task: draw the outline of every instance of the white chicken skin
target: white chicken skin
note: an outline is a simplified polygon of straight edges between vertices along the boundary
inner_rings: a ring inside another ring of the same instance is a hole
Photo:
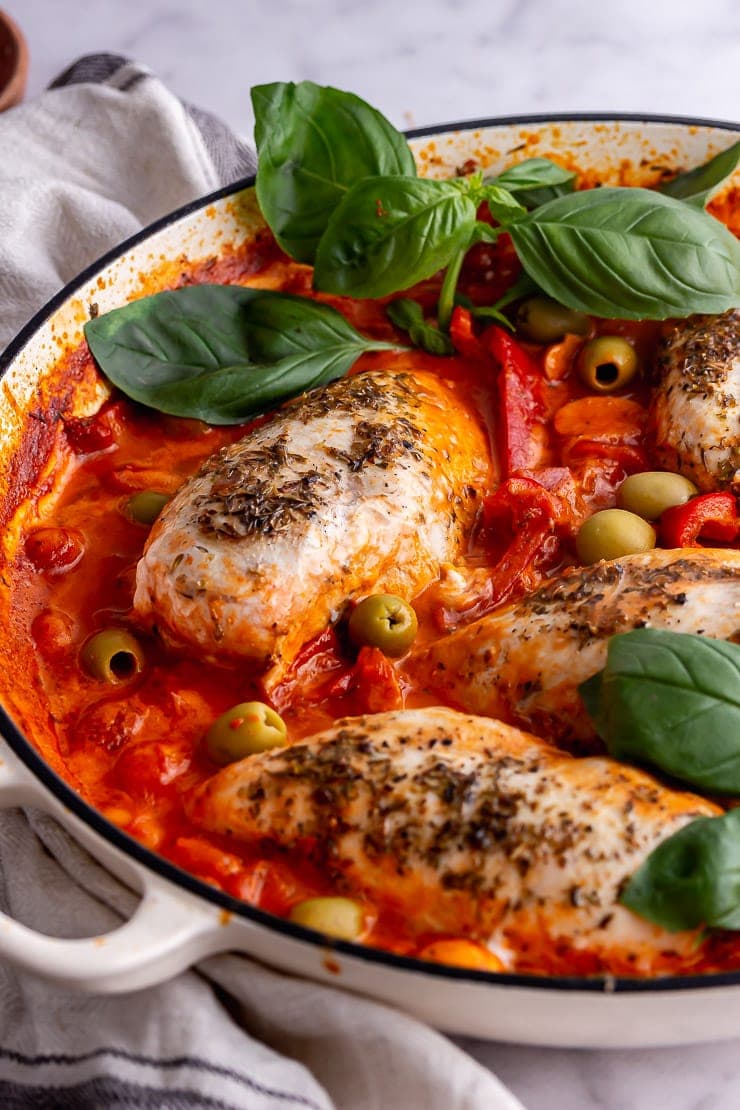
[[[690,954],[696,934],[670,934],[638,918],[617,902],[623,885],[658,844],[695,818],[722,812],[697,796],[665,788],[649,775],[606,758],[574,758],[504,723],[443,708],[424,708],[339,720],[332,729],[292,746],[249,757],[218,772],[190,797],[189,815],[202,829],[249,842],[266,841],[317,855],[339,888],[395,907],[421,930],[472,936],[491,942],[515,964],[517,951],[546,952],[556,944],[591,954],[614,969],[647,972],[660,968],[667,958]]]
[[[376,371],[351,376],[290,402],[265,424],[210,458],[172,499],[154,526],[138,568],[134,606],[138,616],[171,643],[194,646],[202,658],[245,657],[266,671],[263,682],[269,690],[282,680],[301,646],[336,620],[351,601],[374,592],[394,593],[409,601],[436,577],[441,563],[455,560],[465,542],[488,478],[489,448],[477,415],[457,391],[433,373]]]
[[[728,489],[740,492],[740,308],[719,316],[698,316],[679,323],[664,343],[656,368],[649,418],[653,454],[659,464],[667,470],[678,471],[704,491]]]
[[[654,550],[580,568],[571,568],[546,582],[534,592],[441,639],[412,658],[409,665],[415,678],[444,700],[466,710],[505,719],[565,745],[594,739],[594,732],[578,693],[578,685],[604,667],[609,637],[643,626],[740,641],[740,550],[691,548],[674,550]]]

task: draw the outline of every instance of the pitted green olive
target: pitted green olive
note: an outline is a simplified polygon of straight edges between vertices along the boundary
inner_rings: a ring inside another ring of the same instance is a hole
[[[607,509],[596,513],[583,523],[576,537],[576,547],[579,558],[583,564],[588,565],[604,560],[613,560],[623,556],[645,552],[654,548],[656,543],[656,532],[645,520],[633,513],[620,509]]]
[[[619,507],[650,521],[658,520],[666,509],[684,504],[698,493],[697,487],[689,480],[681,475],[669,472],[655,471],[635,473],[626,478],[617,491],[617,502]]]
[[[287,729],[280,715],[267,705],[258,701],[237,704],[215,720],[206,734],[205,743],[208,753],[214,761],[224,765],[267,750],[286,745]]]
[[[400,657],[410,648],[417,634],[418,624],[414,609],[403,599],[394,595],[378,594],[366,598],[357,605],[349,618],[348,627],[350,637],[355,645],[377,647],[389,657]]]
[[[145,657],[143,649],[135,637],[122,628],[108,628],[93,634],[83,645],[80,655],[80,660],[85,670],[94,678],[114,685],[129,681],[140,674],[145,664]]]
[[[633,346],[621,336],[600,336],[587,342],[582,349],[577,364],[578,373],[585,384],[597,393],[608,394],[623,388],[631,382],[639,368],[639,359]]]
[[[337,939],[354,940],[363,934],[365,924],[363,907],[358,903],[348,898],[327,896],[310,898],[295,905],[290,912],[290,920],[297,924],[322,932]]]
[[[137,523],[151,526],[157,518],[165,505],[170,499],[168,495],[152,490],[144,490],[133,495],[126,504],[126,513]]]
[[[536,343],[549,344],[562,340],[566,334],[586,335],[590,331],[591,323],[590,317],[581,312],[567,308],[551,298],[538,294],[522,302],[516,314],[516,328],[526,339]]]

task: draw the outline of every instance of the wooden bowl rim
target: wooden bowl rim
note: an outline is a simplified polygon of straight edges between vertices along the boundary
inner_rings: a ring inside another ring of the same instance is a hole
[[[15,46],[15,63],[13,69],[5,83],[0,88],[0,111],[12,107],[21,101],[25,90],[28,71],[28,47],[25,37],[14,19],[4,10],[0,9],[0,25],[7,31],[9,41]]]

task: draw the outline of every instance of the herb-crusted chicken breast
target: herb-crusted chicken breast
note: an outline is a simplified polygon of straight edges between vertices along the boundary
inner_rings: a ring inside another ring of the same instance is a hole
[[[350,892],[379,897],[408,916],[419,930],[473,935],[495,943],[497,951],[547,952],[556,943],[608,960],[610,968],[650,970],[672,953],[689,952],[694,934],[670,935],[633,915],[617,902],[621,888],[655,846],[696,817],[722,812],[701,798],[665,788],[649,775],[606,758],[576,759],[504,723],[440,708],[426,708],[341,720],[331,729],[296,745],[247,758],[222,770],[194,792],[189,815],[205,830],[248,841],[266,841],[317,854],[338,884]]]
[[[456,559],[474,518],[488,470],[488,446],[477,418],[455,389],[432,373],[377,371],[346,378],[288,403],[268,422],[210,458],[167,505],[154,526],[138,569],[134,605],[139,616],[175,643],[193,645],[205,658],[247,657],[266,670],[266,687],[279,683],[302,645],[339,616],[349,600],[382,590],[411,599],[438,574],[440,563]]]
[[[740,492],[740,308],[718,316],[698,316],[679,323],[665,342],[655,370],[655,382],[649,414],[649,425],[653,443],[653,453],[659,463],[668,470],[676,470],[694,482],[701,490],[732,489]]]
[[[437,694],[466,710],[508,720],[559,742],[592,739],[594,733],[576,688],[605,665],[608,639],[613,635],[644,626],[740,641],[740,550],[695,549],[655,550],[581,568],[571,568],[543,584],[539,589],[434,643],[411,660],[412,673]]]

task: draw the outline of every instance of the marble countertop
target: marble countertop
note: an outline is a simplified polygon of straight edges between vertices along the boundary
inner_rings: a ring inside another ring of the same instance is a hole
[[[148,63],[178,94],[217,113],[241,134],[252,130],[248,87],[264,81],[310,79],[352,89],[386,114],[397,125],[406,127],[504,114],[610,109],[737,119],[740,115],[740,6],[733,0],[714,0],[711,11],[688,0],[619,0],[615,3],[586,0],[362,0],[218,0],[214,5],[192,0],[50,0],[5,0],[4,6],[27,31],[31,48],[29,95],[38,91],[75,56],[95,50],[119,52]]]
[[[182,97],[218,114],[240,134],[251,134],[252,119],[248,91],[252,84],[278,79],[310,79],[354,90],[403,127],[505,114],[608,110],[738,119],[740,115],[740,7],[735,0],[715,0],[711,10],[688,0],[625,0],[612,4],[583,0],[325,0],[222,0],[210,5],[197,0],[48,0],[6,0],[4,6],[26,31],[31,57],[28,95],[38,93],[66,64],[85,52],[108,50],[146,62]],[[733,1110],[740,1105],[739,1040],[716,1045],[633,1051],[567,1051],[462,1041],[463,1046],[498,1073],[530,1110]]]

